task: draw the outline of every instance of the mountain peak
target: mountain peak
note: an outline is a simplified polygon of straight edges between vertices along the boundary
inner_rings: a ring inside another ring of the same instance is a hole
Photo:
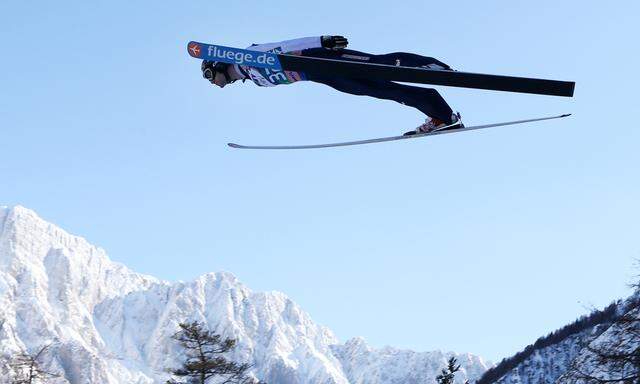
[[[21,349],[34,350],[54,339],[47,365],[56,369],[71,383],[97,382],[111,384],[127,382],[145,384],[164,382],[167,378],[166,367],[176,367],[180,352],[171,338],[181,322],[196,320],[204,323],[212,330],[238,340],[238,346],[230,358],[253,364],[253,374],[270,383],[300,384],[309,383],[345,384],[359,382],[382,384],[405,381],[406,375],[418,372],[425,378],[435,377],[442,362],[440,357],[428,364],[430,354],[424,354],[418,365],[401,361],[403,355],[385,356],[373,352],[362,338],[354,338],[342,347],[330,330],[313,322],[310,316],[284,294],[279,292],[253,292],[229,272],[206,273],[192,281],[171,283],[135,273],[124,266],[109,260],[105,251],[43,220],[32,210],[17,206],[0,208],[0,304],[3,309],[0,331],[0,354],[12,354]],[[402,365],[407,371],[397,370],[385,377],[366,374],[372,360],[378,367]],[[480,371],[484,366],[469,362]],[[368,354],[367,361],[357,358]]]
[[[363,337],[359,336],[350,339],[345,342],[344,346],[349,349],[353,350],[364,351],[369,351],[370,349],[367,343]]]

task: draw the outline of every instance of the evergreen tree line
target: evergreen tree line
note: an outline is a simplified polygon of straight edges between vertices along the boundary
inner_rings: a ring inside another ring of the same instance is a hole
[[[619,312],[621,301],[616,301],[602,310],[595,310],[591,314],[583,316],[572,323],[565,326],[540,338],[520,352],[511,357],[503,359],[498,365],[486,371],[476,384],[489,384],[496,381],[516,367],[539,350],[558,343],[570,336],[581,332],[586,329],[593,327],[600,324],[611,324],[622,315]]]

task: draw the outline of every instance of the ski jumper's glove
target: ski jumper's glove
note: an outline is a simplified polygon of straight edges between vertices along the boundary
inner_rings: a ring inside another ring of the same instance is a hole
[[[326,35],[321,37],[321,41],[322,47],[335,50],[342,49],[346,48],[348,44],[348,39],[342,36],[334,36]]]

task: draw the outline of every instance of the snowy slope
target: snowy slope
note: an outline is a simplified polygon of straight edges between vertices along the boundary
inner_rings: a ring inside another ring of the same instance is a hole
[[[570,364],[579,354],[583,347],[583,342],[591,335],[592,329],[575,335],[571,335],[560,342],[542,349],[536,351],[528,358],[507,374],[494,383],[500,384],[553,384],[567,370]]]
[[[595,352],[602,354],[613,355],[621,354],[636,355],[640,342],[640,310],[638,306],[638,295],[636,294],[620,305],[621,311],[624,315],[623,320],[617,321],[596,337],[588,340],[588,347],[582,348],[579,354],[572,362],[571,368],[556,381],[559,384],[572,384],[585,383],[579,376],[585,374],[591,377],[596,377],[600,380],[612,382],[621,382],[620,377],[629,377],[637,373],[637,360],[631,359],[620,365],[606,359],[604,361],[598,358]],[[625,380],[629,382],[638,380]]]
[[[640,297],[640,291],[623,301],[617,301],[601,311],[596,311],[588,316],[583,317],[553,333],[540,339],[520,353],[500,363],[484,374],[477,384],[565,384],[576,384],[576,376],[571,374],[573,368],[577,368],[582,372],[601,374],[602,370],[607,371],[607,367],[602,367],[597,364],[592,353],[589,349],[601,345],[625,345],[636,348],[640,338],[628,340],[629,332],[622,331],[616,320],[623,314],[634,308],[630,315],[634,318],[640,318],[637,307]],[[634,322],[636,327],[640,327],[640,323]],[[601,377],[607,378],[607,374],[602,374]]]
[[[133,272],[122,265],[110,261],[103,250],[42,220],[33,212],[22,207],[0,208],[0,356],[6,357],[22,349],[32,351],[44,344],[52,345],[45,358],[50,370],[58,371],[63,376],[50,383],[163,383],[167,376],[164,370],[177,364],[179,351],[169,337],[177,330],[177,324],[186,320],[199,320],[221,333],[240,340],[233,357],[254,364],[253,372],[255,376],[270,383],[288,384],[307,383],[337,384],[358,383],[410,383],[420,376],[425,382],[431,381],[451,354],[436,352],[418,353],[387,348],[376,350],[370,348],[359,338],[342,345],[328,329],[314,323],[309,315],[283,294],[276,292],[260,293],[252,292],[229,273],[210,273],[190,282],[167,282]],[[488,368],[480,358],[467,354],[459,356],[466,372],[459,377],[475,379]],[[0,361],[0,383],[7,382],[9,371]]]
[[[341,345],[332,346],[334,353],[342,363],[343,369],[352,384],[409,384],[436,383],[436,377],[446,365],[449,358],[455,356],[461,366],[461,373],[456,376],[456,383],[463,383],[465,378],[479,378],[486,369],[486,366],[479,357],[468,354],[458,355],[451,353],[444,353],[439,351],[418,353],[410,350],[401,350],[390,347],[379,349],[374,349],[368,346],[363,338],[354,338]]]

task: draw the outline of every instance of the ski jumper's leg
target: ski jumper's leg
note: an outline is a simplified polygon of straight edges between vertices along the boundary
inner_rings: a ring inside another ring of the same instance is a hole
[[[435,89],[411,86],[384,80],[360,79],[315,76],[307,75],[308,80],[328,85],[339,91],[351,94],[367,96],[383,99],[392,100],[416,108],[428,116],[439,119],[447,124],[451,124],[452,109]],[[437,65],[444,69],[450,69],[449,66],[435,59],[408,53],[394,53],[383,55],[373,55],[358,51],[346,50],[333,51],[321,48],[322,49],[310,49],[302,51],[303,56],[308,56],[378,64],[397,65],[397,60],[400,60],[400,65],[416,67],[432,65]]]

